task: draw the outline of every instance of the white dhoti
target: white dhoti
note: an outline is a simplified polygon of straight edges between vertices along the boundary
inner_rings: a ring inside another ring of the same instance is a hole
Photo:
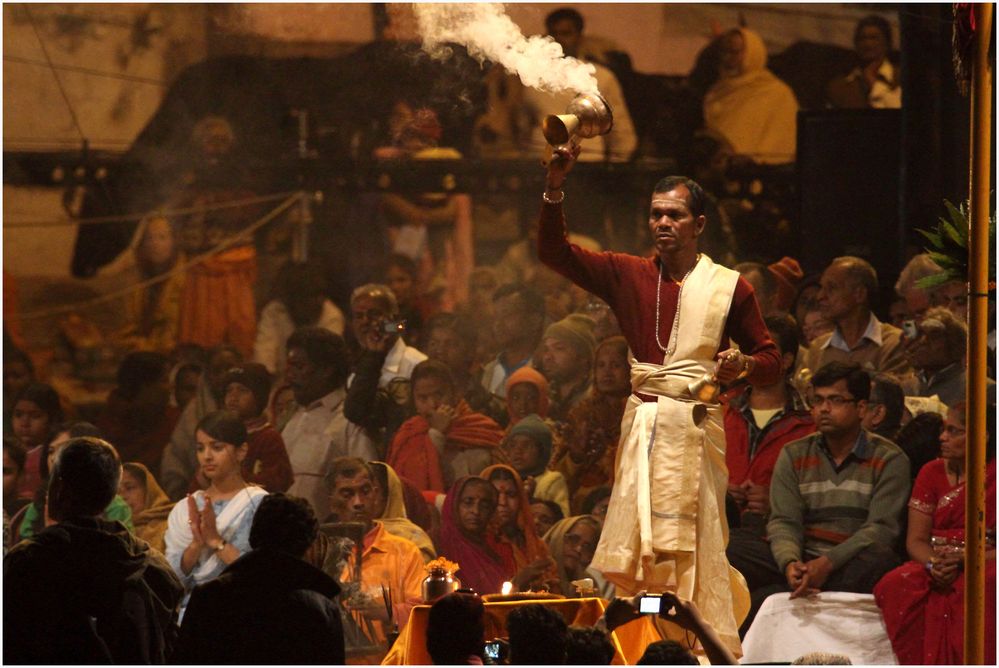
[[[739,274],[702,257],[683,285],[676,348],[660,365],[633,362],[631,374],[633,392],[657,397],[655,404],[631,395],[623,418],[616,465],[615,481],[604,527],[591,567],[600,571],[624,593],[646,589],[652,592],[674,590],[681,599],[692,600],[729,649],[741,656],[738,626],[749,610],[749,594],[743,577],[726,561],[725,550],[728,537],[724,502],[728,479],[721,405],[695,402],[687,387],[712,369]]]

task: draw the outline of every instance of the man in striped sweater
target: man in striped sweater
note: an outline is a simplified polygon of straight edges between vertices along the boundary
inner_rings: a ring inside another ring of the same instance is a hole
[[[751,591],[754,607],[742,629],[748,629],[757,608],[768,595],[781,591],[791,591],[791,598],[827,591],[869,593],[882,575],[901,563],[895,548],[903,511],[909,496],[909,461],[900,448],[889,441],[861,428],[870,392],[870,376],[857,365],[831,361],[813,375],[811,409],[818,432],[787,445],[780,454],[772,477],[770,495],[771,514],[767,527],[767,539],[733,535],[727,550],[730,563],[743,573]]]

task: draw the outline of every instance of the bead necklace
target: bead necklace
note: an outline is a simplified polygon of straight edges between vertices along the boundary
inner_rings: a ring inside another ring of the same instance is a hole
[[[661,285],[663,281],[663,265],[660,261],[659,278],[657,283],[656,306],[655,336],[657,345],[666,357],[670,357],[676,350],[680,313],[680,307],[683,288],[686,280],[699,262],[700,256],[699,252],[696,257],[693,265],[684,276],[679,283],[679,290],[677,300],[677,305],[672,325],[670,337],[668,341],[670,345],[668,349],[662,345],[659,337],[660,327],[660,303]]]

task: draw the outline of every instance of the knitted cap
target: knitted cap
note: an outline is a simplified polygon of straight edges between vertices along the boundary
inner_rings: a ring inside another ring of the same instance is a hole
[[[528,436],[537,442],[541,447],[541,459],[546,465],[551,456],[552,446],[552,431],[548,424],[536,414],[531,414],[517,422],[509,432],[508,438],[518,435],[524,435]]]
[[[266,367],[258,363],[244,363],[230,369],[225,375],[223,387],[227,388],[232,383],[237,383],[243,385],[251,391],[256,399],[258,408],[263,411],[267,405],[271,387],[271,377]]]
[[[529,366],[524,366],[512,373],[507,379],[505,386],[506,397],[509,397],[511,389],[516,385],[526,383],[534,386],[538,389],[539,395],[539,403],[538,412],[542,417],[546,416],[549,405],[549,385],[547,379],[537,370]]]
[[[774,305],[776,309],[783,311],[789,310],[793,303],[797,292],[797,286],[804,276],[803,272],[798,262],[793,258],[785,256],[779,261],[769,265],[768,268],[775,278],[777,287]]]
[[[552,338],[567,343],[585,356],[592,358],[596,347],[596,341],[593,331],[596,323],[585,314],[573,313],[548,327],[544,334],[544,338]]]

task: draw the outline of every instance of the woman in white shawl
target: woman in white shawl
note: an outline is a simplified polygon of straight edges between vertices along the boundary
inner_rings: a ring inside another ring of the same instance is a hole
[[[737,153],[752,158],[756,163],[775,164],[794,162],[796,149],[796,116],[799,106],[791,88],[766,68],[767,54],[762,38],[753,31],[738,27],[722,36],[719,66],[719,79],[706,93],[703,108],[706,127],[724,136],[732,145]]]
[[[167,560],[185,586],[186,592],[181,609],[182,616],[193,587],[216,578],[226,567],[249,549],[249,534],[255,511],[266,492],[261,488],[247,484],[241,476],[241,463],[248,450],[246,429],[237,414],[225,411],[217,411],[207,415],[198,423],[196,432],[198,464],[203,475],[211,483],[206,490],[197,492],[176,504],[170,514],[165,539]]]

